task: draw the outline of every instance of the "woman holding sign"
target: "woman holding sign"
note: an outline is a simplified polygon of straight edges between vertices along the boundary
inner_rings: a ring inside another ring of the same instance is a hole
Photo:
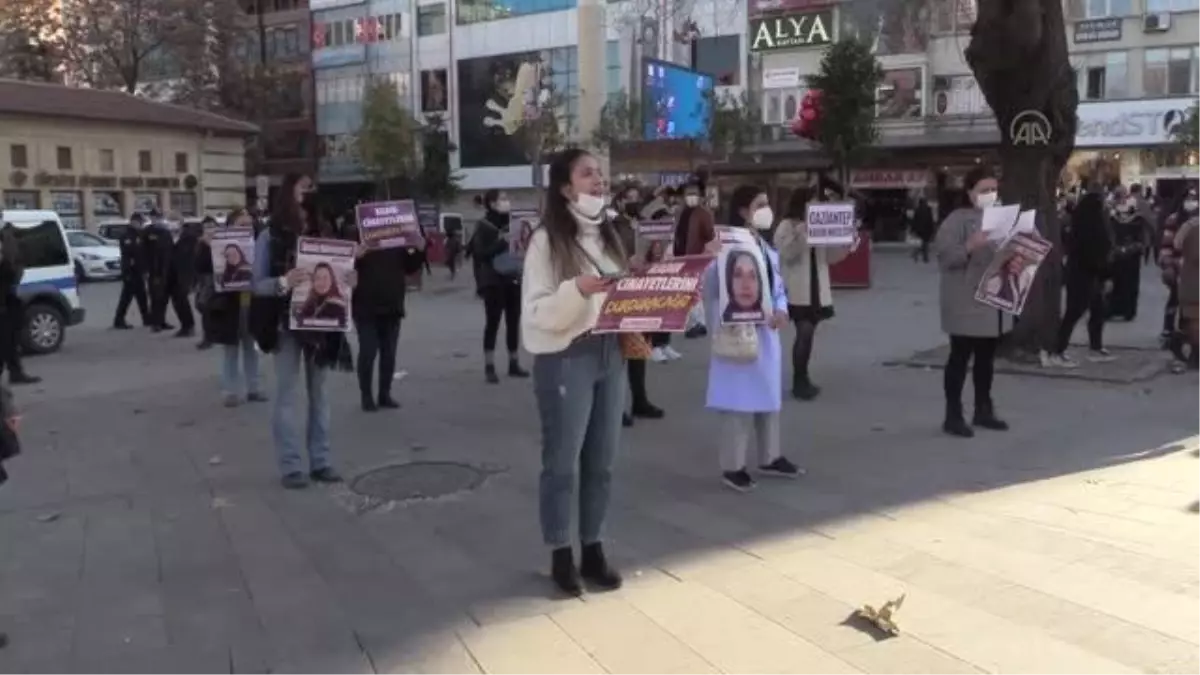
[[[843,260],[852,251],[852,246],[813,246],[809,244],[807,222],[810,194],[806,186],[792,191],[785,218],[780,222],[775,234],[775,242],[782,262],[789,301],[788,313],[797,331],[791,354],[793,375],[792,394],[795,399],[812,400],[821,392],[810,380],[809,369],[816,329],[819,323],[832,318],[834,313],[829,267]]]
[[[763,474],[793,478],[804,472],[780,453],[779,413],[782,406],[782,351],[778,330],[787,320],[788,298],[779,268],[779,254],[760,236],[772,228],[774,216],[765,193],[758,186],[744,185],[735,190],[730,201],[730,225],[751,231],[738,243],[721,243],[722,234],[706,249],[714,253],[723,253],[704,275],[704,302],[712,332],[713,350],[708,373],[707,407],[721,413],[720,460],[725,485],[744,493],[757,485],[747,469],[747,454],[752,439],[756,445],[759,471]],[[757,320],[747,317],[757,314]]]
[[[247,401],[258,402],[267,400],[261,386],[258,353],[249,329],[250,290],[225,290],[231,288],[250,288],[236,271],[245,267],[245,255],[238,244],[222,235],[245,232],[247,244],[253,236],[253,219],[245,209],[237,209],[229,215],[223,234],[214,236],[214,232],[206,232],[198,250],[196,265],[198,274],[205,277],[211,286],[204,294],[210,297],[204,304],[204,321],[209,327],[209,338],[214,344],[221,345],[222,358],[221,385],[225,407],[235,407],[241,403],[243,387]],[[214,273],[213,241],[224,264],[224,269]],[[229,252],[231,248],[239,252],[236,257]]]
[[[953,211],[941,225],[936,236],[935,245],[940,272],[940,309],[942,330],[949,335],[950,349],[944,372],[944,391],[946,407],[943,429],[947,434],[971,438],[975,433],[964,417],[962,397],[968,366],[973,359],[973,381],[975,393],[974,426],[995,430],[1006,430],[1009,426],[996,416],[991,394],[995,355],[1001,331],[1000,317],[995,309],[975,300],[976,291],[996,252],[996,245],[982,229],[983,210],[997,204],[998,181],[981,166],[968,173],[964,181],[972,205]]]
[[[283,487],[290,489],[305,488],[310,480],[322,483],[336,483],[342,480],[330,461],[330,410],[327,392],[327,374],[349,350],[344,333],[337,331],[293,330],[288,327],[292,291],[315,275],[297,265],[299,238],[307,235],[320,236],[320,229],[312,204],[315,188],[310,177],[292,174],[286,177],[268,227],[259,234],[255,242],[254,267],[254,303],[251,309],[251,321],[256,340],[264,352],[274,353],[277,386],[272,426],[275,448]],[[302,435],[298,395],[302,380],[307,389],[307,417]],[[301,445],[307,443],[309,474],[302,472]],[[327,296],[330,289],[324,281],[319,283]],[[356,279],[351,271],[348,285],[353,287]]]
[[[539,488],[539,511],[544,542],[552,548],[552,578],[560,590],[575,597],[582,593],[581,579],[601,589],[616,589],[623,581],[607,562],[600,541],[609,502],[612,478],[611,465],[620,442],[626,379],[618,334],[592,334],[610,286],[627,270],[627,255],[612,224],[605,217],[604,177],[597,159],[582,149],[565,149],[550,162],[542,225],[532,234],[525,258],[522,286],[522,333],[527,350],[534,354],[534,388],[542,429],[542,465]],[[577,503],[582,566],[575,567],[571,536],[572,511]],[[579,495],[574,494],[577,476]]]

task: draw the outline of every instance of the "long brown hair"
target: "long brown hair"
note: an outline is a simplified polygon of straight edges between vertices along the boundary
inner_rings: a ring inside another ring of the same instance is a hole
[[[583,268],[581,259],[582,253],[578,241],[579,225],[562,190],[571,183],[571,173],[577,162],[591,153],[579,148],[570,148],[557,153],[551,160],[548,170],[549,178],[546,190],[541,226],[546,231],[552,263],[562,281],[579,275]],[[612,224],[602,212],[599,228],[605,254],[624,270],[627,266],[627,256],[619,237]],[[597,270],[602,273],[607,270]]]

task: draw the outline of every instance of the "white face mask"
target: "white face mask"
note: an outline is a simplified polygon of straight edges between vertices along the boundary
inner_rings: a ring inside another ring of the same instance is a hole
[[[511,208],[511,203],[507,200],[498,200],[494,206],[494,210],[498,213],[502,214],[506,214],[510,212]]]
[[[579,214],[589,218],[597,218],[601,216],[605,206],[605,199],[591,194],[585,193],[578,195],[573,205],[575,209]]]
[[[984,209],[989,208],[997,204],[998,200],[998,194],[994,191],[989,191],[975,195],[974,202],[977,208]]]
[[[752,226],[759,230],[769,230],[773,224],[774,216],[772,209],[768,206],[758,208],[752,215],[751,222]]]
[[[698,206],[700,202],[699,196],[695,195],[685,195],[684,200],[685,205],[693,208]]]
[[[1183,205],[1184,209],[1187,213],[1196,213],[1198,206],[1198,201],[1195,199],[1189,199],[1184,201]]]

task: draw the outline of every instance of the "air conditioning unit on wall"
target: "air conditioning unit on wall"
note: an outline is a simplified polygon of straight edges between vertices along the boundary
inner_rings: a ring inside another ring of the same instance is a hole
[[[1154,14],[1146,14],[1143,18],[1143,29],[1145,33],[1167,32],[1170,28],[1171,22],[1171,15],[1168,13],[1158,13]]]

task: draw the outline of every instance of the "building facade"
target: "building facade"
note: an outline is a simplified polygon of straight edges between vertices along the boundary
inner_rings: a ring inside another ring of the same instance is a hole
[[[315,72],[317,129],[321,151],[318,176],[323,192],[368,194],[373,186],[356,157],[355,143],[362,124],[363,96],[369,78],[387,77],[395,83],[403,105],[424,122],[437,117],[458,148],[450,160],[461,176],[465,202],[479,191],[497,187],[515,192],[515,199],[533,199],[533,186],[540,181],[531,169],[530,145],[521,132],[523,100],[512,93],[533,83],[555,92],[561,129],[568,137],[577,133],[580,83],[578,11],[575,0],[519,0],[504,4],[487,0],[310,0],[313,13],[312,66]],[[621,29],[609,23],[604,29],[605,92],[621,90],[628,78],[630,53],[621,50]]]
[[[1150,182],[1197,177],[1196,153],[1174,149],[1170,130],[1196,102],[1200,70],[1197,65],[1198,0],[1066,0],[1065,7],[1070,58],[1079,76],[1080,103],[1076,153],[1067,167],[1073,172],[1101,160],[1119,168],[1115,177],[1127,182]],[[883,165],[856,172],[860,188],[910,190],[920,186],[919,175],[940,186],[965,172],[1000,141],[994,119],[963,55],[976,14],[972,0],[931,0],[924,4],[900,3],[880,20],[873,44],[885,73],[879,92],[878,114]],[[805,92],[805,78],[817,70],[824,45],[861,30],[839,5],[818,0],[773,0],[752,5],[747,31],[751,61],[759,69],[749,79],[758,85],[767,137],[779,151],[800,146],[787,129]]]
[[[263,132],[246,151],[247,167],[246,189],[247,201],[268,197],[288,173],[316,175],[319,148],[317,144],[313,69],[311,57],[312,16],[308,0],[241,0],[247,15],[243,18],[245,33],[249,38],[242,49],[242,58],[248,63],[265,64],[275,76],[261,120],[257,120]],[[265,186],[269,194],[260,194]]]
[[[57,211],[67,227],[94,229],[99,223],[155,210],[184,217],[221,216],[244,204],[246,139],[258,131],[254,126],[209,113],[161,104],[120,93],[0,79],[0,204],[7,209],[49,209]]]

